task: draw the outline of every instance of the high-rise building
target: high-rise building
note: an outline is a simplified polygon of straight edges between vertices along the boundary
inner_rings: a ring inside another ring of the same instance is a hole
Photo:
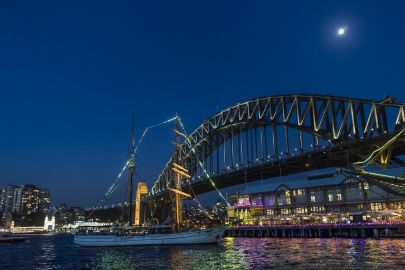
[[[50,199],[49,190],[39,188],[34,185],[28,184],[21,186],[22,192],[20,204],[19,213],[28,214],[39,212],[45,212],[49,210],[50,204]]]
[[[14,198],[15,189],[16,189],[19,187],[15,185],[7,185],[2,189],[2,193],[0,206],[0,210],[4,212],[13,212]]]
[[[50,207],[51,200],[50,197],[50,193],[48,189],[43,189],[42,187],[39,191],[39,211],[44,212],[45,212],[49,211]]]
[[[21,186],[22,190],[21,202],[20,203],[21,207],[20,208],[19,213],[28,214],[30,214],[38,211],[39,190],[36,186],[30,184],[26,184],[26,185]]]
[[[23,186],[17,187],[14,191],[13,205],[12,212],[21,213],[22,205],[22,200]]]
[[[43,189],[31,184],[27,184],[19,186],[13,185],[8,185],[2,189],[1,195],[0,206],[0,210],[4,212],[12,212],[22,214],[31,214],[37,212],[47,212],[50,208],[50,194],[48,189]]]

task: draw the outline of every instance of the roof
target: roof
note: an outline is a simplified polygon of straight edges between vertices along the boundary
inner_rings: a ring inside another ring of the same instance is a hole
[[[322,179],[314,180],[303,179],[294,181],[295,180],[285,181],[283,182],[279,181],[271,183],[266,184],[262,184],[250,185],[240,190],[240,194],[254,194],[258,193],[271,192],[275,191],[282,186],[284,186],[288,189],[297,189],[323,186],[338,185],[345,181],[346,176],[336,173],[334,177]],[[267,181],[276,181],[273,179],[267,179]]]

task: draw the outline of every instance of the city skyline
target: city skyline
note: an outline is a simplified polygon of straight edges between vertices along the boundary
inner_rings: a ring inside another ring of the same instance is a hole
[[[401,0],[384,3],[376,1],[332,1],[326,5],[321,1],[306,2],[264,3],[248,6],[238,3],[216,3],[215,7],[186,2],[181,4],[122,3],[112,6],[107,2],[98,1],[97,6],[89,2],[66,7],[59,3],[30,3],[21,8],[12,3],[5,3],[0,14],[2,26],[0,40],[1,47],[0,122],[3,126],[0,144],[0,186],[27,180],[51,189],[55,205],[65,202],[71,205],[94,206],[100,201],[126,160],[131,114],[135,115],[136,138],[139,138],[144,128],[179,114],[190,132],[209,116],[236,103],[261,96],[295,93],[325,94],[382,100],[386,96],[394,96],[404,103],[405,37],[402,25],[404,4]],[[151,186],[173,151],[171,126],[162,126],[147,135],[137,157],[136,180],[145,179]],[[124,195],[122,184],[113,198],[116,202]],[[339,29],[346,26],[344,35],[337,36]]]
[[[405,234],[405,0],[295,0],[243,1],[85,0],[2,1],[0,5],[0,249],[0,269],[353,269],[404,269]]]

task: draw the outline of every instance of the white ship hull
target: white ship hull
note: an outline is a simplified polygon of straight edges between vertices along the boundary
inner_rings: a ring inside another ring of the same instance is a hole
[[[202,244],[217,243],[220,238],[222,237],[224,230],[223,228],[215,228],[211,229],[207,229],[198,231],[192,231],[167,234],[148,234],[140,236],[130,236],[108,235],[74,235],[74,242],[75,243],[81,246],[127,246],[150,245],[174,245],[197,244]]]

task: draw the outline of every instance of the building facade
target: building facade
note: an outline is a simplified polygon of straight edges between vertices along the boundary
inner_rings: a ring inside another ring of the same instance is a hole
[[[40,188],[34,185],[28,184],[19,186],[13,185],[8,185],[4,188],[2,190],[0,209],[2,212],[23,214],[30,214],[38,212],[47,212],[50,208],[51,199],[50,198],[50,193],[48,189]]]
[[[6,185],[2,190],[2,194],[0,204],[0,209],[2,212],[6,212],[9,213],[13,212],[14,204],[14,198],[15,190],[19,187],[15,185]]]
[[[284,224],[341,223],[360,222],[376,222],[387,219],[401,221],[405,221],[405,196],[396,195],[388,192],[378,186],[368,182],[360,182],[351,178],[335,174],[333,179],[321,180],[307,180],[247,187],[243,189],[237,194],[233,196],[233,205],[228,210],[228,217],[231,221],[243,224],[271,225]]]

